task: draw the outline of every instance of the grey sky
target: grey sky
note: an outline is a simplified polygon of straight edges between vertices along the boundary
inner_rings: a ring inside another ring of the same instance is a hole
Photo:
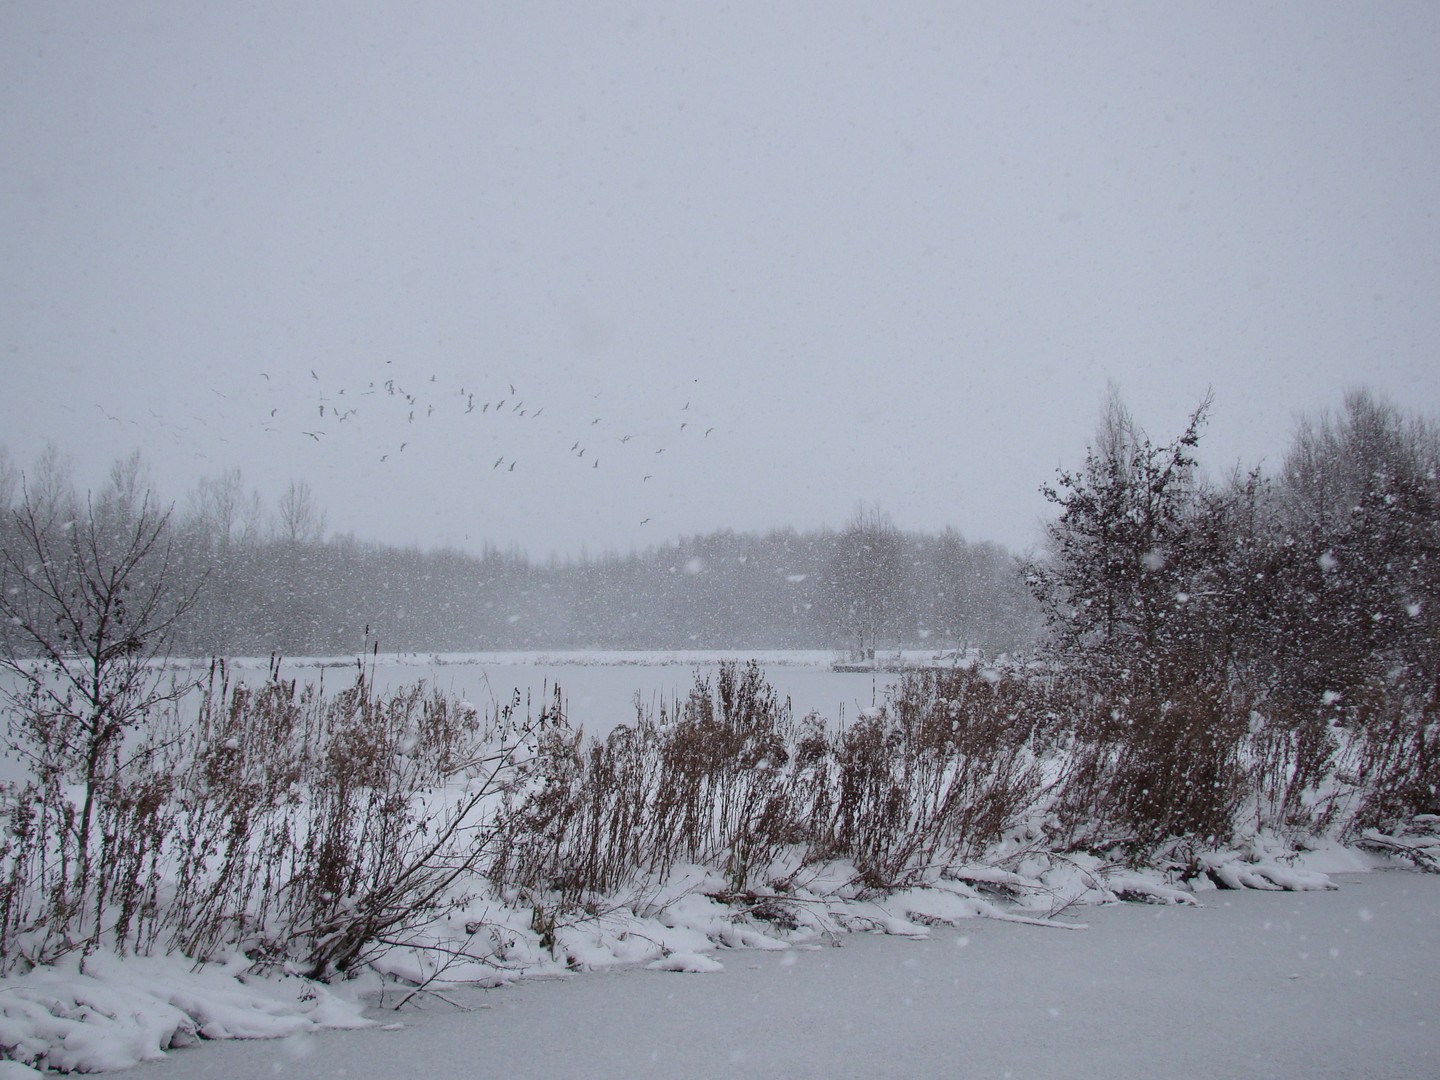
[[[1430,3],[1166,4],[536,4],[6,4],[0,5],[0,439],[23,465],[53,438],[92,484],[110,460],[139,446],[169,497],[233,464],[270,499],[293,477],[311,481],[335,528],[392,542],[520,545],[536,555],[637,547],[710,528],[841,525],[860,499],[879,504],[904,528],[943,528],[1024,548],[1038,539],[1041,483],[1082,455],[1110,379],[1153,435],[1172,435],[1209,385],[1216,396],[1205,452],[1210,464],[1279,462],[1296,414],[1338,404],[1344,389],[1364,383],[1410,408],[1440,413],[1440,7]]]

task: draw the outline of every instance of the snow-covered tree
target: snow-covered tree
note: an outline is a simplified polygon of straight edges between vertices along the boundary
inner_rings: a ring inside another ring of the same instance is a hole
[[[1198,489],[1193,455],[1210,402],[1208,396],[1193,412],[1183,433],[1171,443],[1158,446],[1146,435],[1112,388],[1095,441],[1079,471],[1060,470],[1055,484],[1041,488],[1046,498],[1060,508],[1060,516],[1048,526],[1049,554],[1028,566],[1029,580],[1058,649],[1099,679],[1140,678],[1153,682],[1166,666],[1179,660],[1180,629],[1194,568],[1186,565]]]

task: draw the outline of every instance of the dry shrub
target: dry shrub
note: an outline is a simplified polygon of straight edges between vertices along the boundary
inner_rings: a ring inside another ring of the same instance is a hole
[[[1255,821],[1257,826],[1296,841],[1323,833],[1332,826],[1341,808],[1340,793],[1333,782],[1340,742],[1324,717],[1311,711],[1295,710],[1276,702],[1263,711],[1257,708],[1250,710],[1252,734],[1248,742],[1248,786],[1255,801]]]
[[[32,777],[25,785],[8,784],[0,801],[7,827],[0,849],[0,975],[14,967],[49,963],[74,950],[92,951],[107,942],[122,952],[151,943],[158,925],[166,842],[174,828],[173,792],[177,773],[163,760],[155,733],[142,729],[127,741],[113,740],[101,748],[92,773],[100,778],[87,787],[70,784],[72,776],[47,749],[48,739],[64,739],[64,725],[48,726],[44,716],[27,717],[38,737],[32,741]],[[81,887],[75,869],[84,862],[89,866]],[[80,829],[81,816],[88,811],[91,828]]]
[[[1350,735],[1340,765],[1343,775],[1360,793],[1359,803],[1346,829],[1351,836],[1368,829],[1390,830],[1419,814],[1440,812],[1440,714],[1433,690],[1426,701],[1416,701],[1400,686],[1387,680],[1373,679],[1351,691],[1344,719]]]
[[[1231,837],[1248,789],[1241,751],[1249,730],[1248,712],[1228,701],[1223,691],[1207,685],[1177,686],[1164,701],[1143,693],[1094,694],[1083,702],[1057,805],[1061,834],[1071,846],[1090,848],[1124,847],[1134,861],[1142,861],[1167,841],[1184,838],[1222,844]]]
[[[753,663],[723,663],[713,683],[701,677],[674,719],[645,717],[583,748],[578,733],[565,728],[548,734],[528,767],[525,796],[508,809],[502,827],[506,838],[490,871],[495,882],[533,897],[545,892],[572,906],[650,875],[665,876],[679,863],[698,863],[720,869],[732,894],[744,893],[780,866],[844,857],[855,861],[864,880],[878,886],[909,882],[929,866],[973,858],[1033,806],[1040,789],[1040,769],[1031,750],[1032,731],[1047,715],[1039,689],[1022,679],[967,670],[910,674],[887,708],[870,713],[842,733],[828,732],[819,716],[796,722]]]
[[[734,663],[721,664],[713,690],[708,680],[698,678],[678,719],[662,731],[657,799],[652,803],[647,832],[653,868],[664,874],[676,862],[721,863],[732,888],[743,888],[754,868],[767,866],[781,847],[799,840],[786,779],[792,728],[789,702],[781,703],[754,660],[742,669]]]
[[[1037,687],[1017,677],[971,667],[907,673],[884,709],[869,712],[838,737],[835,756],[837,800],[827,850],[853,859],[865,882],[879,886],[904,884],[930,867],[973,859],[1035,804],[1041,788],[1041,773],[1031,746],[1032,735],[1047,713]]]
[[[734,889],[744,888],[755,871],[768,867],[782,847],[803,840],[789,785],[791,714],[753,661],[742,668],[734,662],[722,663],[714,683],[700,676],[674,719],[639,713],[634,724],[617,728],[605,739],[582,747],[580,733],[565,727],[546,732],[526,770],[526,795],[509,808],[501,825],[505,838],[491,871],[492,879],[508,888],[559,893],[562,903],[574,905],[596,895],[614,892],[642,874],[666,875],[679,861],[721,866]]]
[[[98,914],[83,940],[73,937],[75,899],[67,887],[76,854],[75,805],[53,770],[5,793],[4,812],[10,828],[0,848],[0,966],[49,961],[76,947],[175,948],[201,960],[222,946],[239,945],[255,958],[301,962],[316,976],[346,970],[387,940],[433,918],[458,882],[475,879],[491,848],[490,816],[520,762],[532,752],[529,734],[551,714],[521,715],[518,697],[487,718],[419,684],[377,698],[361,669],[354,684],[330,699],[318,688],[272,678],[256,689],[232,682],[224,664],[215,664],[194,716],[154,715],[108,767],[109,780],[96,791],[91,886],[80,902]]]

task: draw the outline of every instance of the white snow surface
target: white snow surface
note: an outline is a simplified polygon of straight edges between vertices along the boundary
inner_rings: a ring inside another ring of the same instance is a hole
[[[1111,905],[1084,910],[1085,931],[1059,934],[1005,920],[975,919],[902,937],[862,932],[773,950],[724,949],[670,955],[670,970],[694,971],[687,958],[721,955],[725,971],[702,978],[632,965],[485,990],[455,989],[395,1011],[371,1009],[381,1023],[356,1033],[303,1032],[271,1043],[233,1042],[180,1050],[139,1073],[159,1080],[487,1075],[523,1078],[784,1077],[1012,1077],[1032,1080],[1137,1077],[1234,1078],[1430,1077],[1440,1074],[1440,1021],[1433,1009],[1440,952],[1440,876],[1386,871],[1341,877],[1339,891],[1206,891],[1199,904]]]
[[[1385,864],[1383,858],[1337,847],[1279,860],[1255,847],[1211,860],[1213,882],[1250,886],[1238,891],[1181,888],[1155,873],[1123,870],[1083,855],[1029,860],[1023,873],[976,865],[887,896],[859,891],[847,863],[811,870],[782,896],[794,920],[788,925],[712,898],[724,883],[695,867],[609,908],[552,926],[553,943],[541,940],[530,908],[491,901],[428,930],[437,945],[465,945],[485,959],[438,967],[434,950],[392,948],[366,976],[333,986],[250,972],[243,956],[193,972],[181,957],[92,957],[0,981],[0,1053],[28,1064],[68,1071],[107,1071],[164,1059],[155,1076],[396,1075],[406,1054],[414,1075],[444,1075],[460,1060],[484,1061],[506,1076],[663,1076],[694,1060],[690,1075],[735,1075],[756,1069],[788,1076],[977,1075],[1227,1075],[1238,1038],[1258,1076],[1431,1075],[1426,1071],[1327,1072],[1327,1060],[1358,1061],[1357,1048],[1396,1062],[1434,1062],[1440,1036],[1426,1018],[1440,956],[1440,876],[1398,872],[1347,875],[1339,892],[1329,874]],[[384,1037],[325,1038],[322,1068],[310,1053],[326,1028],[385,1027]],[[1147,1046],[1157,1054],[1154,1071],[1136,1072],[1127,1046]],[[220,1049],[234,1040],[280,1040],[253,1054]],[[695,973],[712,974],[713,999],[687,985]],[[1353,1006],[1357,1019],[1347,1028],[1323,1017]],[[921,943],[876,949],[869,941],[880,936]]]

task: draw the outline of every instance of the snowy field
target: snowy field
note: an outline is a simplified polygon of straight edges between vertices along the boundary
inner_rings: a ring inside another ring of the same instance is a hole
[[[1103,1078],[1415,1078],[1440,1075],[1440,1017],[1434,1010],[1440,954],[1440,876],[1386,871],[1337,877],[1338,892],[1205,892],[1199,908],[1121,904],[1077,911],[1068,930],[977,919],[912,940],[869,934],[846,935],[841,947],[777,952],[724,950],[719,974],[682,974],[631,969],[533,981],[491,991],[460,991],[399,1012],[370,1012],[380,1024],[367,1030],[308,1034],[270,1042],[224,1042],[169,1053],[168,1060],[139,1068],[132,1075],[165,1080],[204,1078],[463,1076],[627,1078],[677,1076]]]

